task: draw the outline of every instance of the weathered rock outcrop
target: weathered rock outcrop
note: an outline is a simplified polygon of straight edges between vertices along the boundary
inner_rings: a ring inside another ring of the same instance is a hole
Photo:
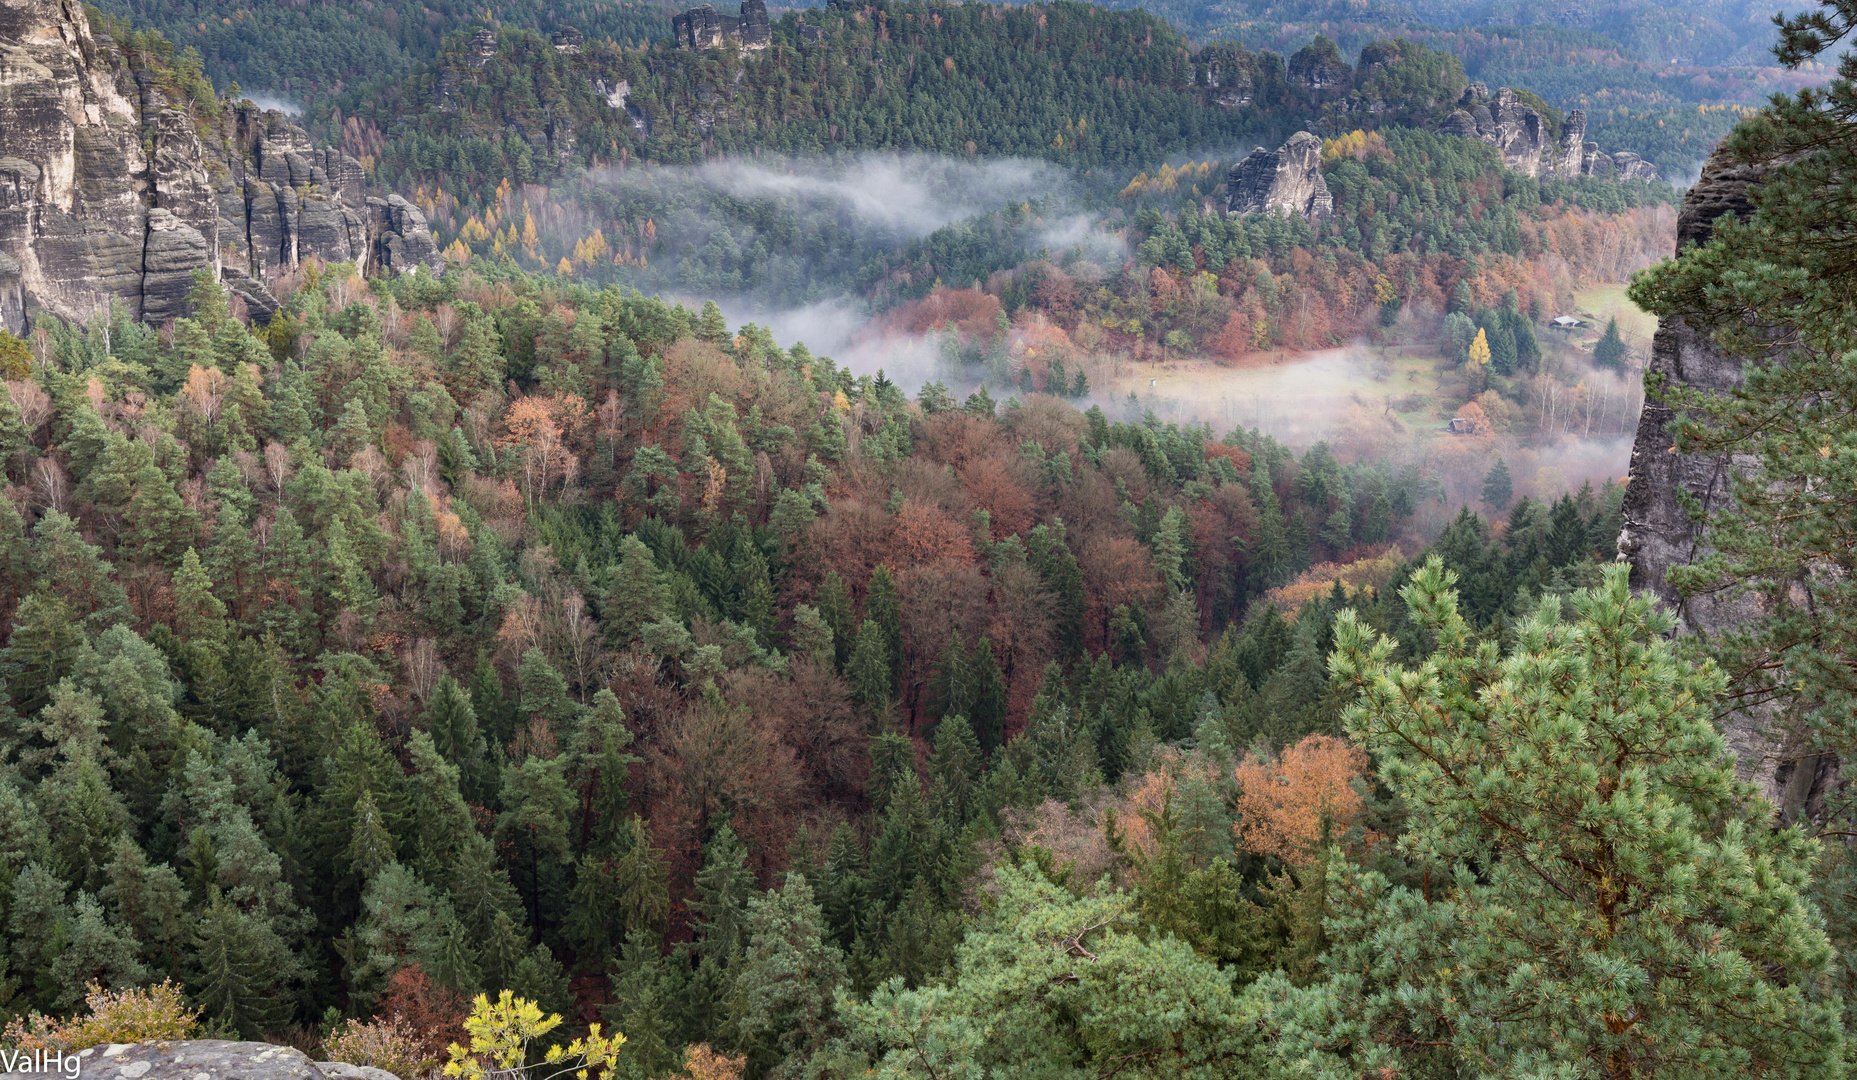
[[[771,24],[764,0],[741,0],[739,16],[719,13],[712,4],[702,4],[672,17],[673,35],[678,47],[699,50],[733,45],[745,52],[765,49],[771,42]]]
[[[105,1045],[74,1052],[42,1072],[32,1072],[29,1066],[14,1073],[24,1077],[68,1080],[72,1074],[68,1064],[74,1057],[78,1074],[87,1080],[398,1080],[393,1074],[378,1069],[335,1063],[316,1063],[298,1049],[261,1043],[217,1040],[184,1040],[169,1042]]]
[[[1235,214],[1269,213],[1301,215],[1311,221],[1318,221],[1332,214],[1333,200],[1321,172],[1321,140],[1307,132],[1298,132],[1274,152],[1259,146],[1246,158],[1233,167],[1227,179],[1228,212]]]
[[[1694,562],[1707,550],[1700,526],[1681,505],[1685,496],[1695,499],[1706,514],[1723,508],[1736,470],[1754,464],[1748,459],[1673,453],[1673,409],[1647,396],[1637,430],[1623,506],[1625,525],[1617,543],[1621,558],[1630,562],[1632,586],[1662,600],[1678,616],[1680,632],[1713,634],[1755,619],[1760,614],[1754,602],[1712,596],[1682,597],[1667,583],[1669,569]],[[1839,775],[1835,757],[1812,754],[1803,741],[1769,729],[1764,715],[1745,712],[1732,715],[1724,730],[1738,756],[1743,773],[1791,817],[1810,812]],[[1705,333],[1680,316],[1660,321],[1646,375],[1662,376],[1669,386],[1723,393],[1742,382],[1743,360],[1721,354]],[[1691,243],[1707,243],[1719,218],[1731,214],[1744,219],[1753,211],[1746,192],[1763,175],[1761,168],[1727,160],[1717,151],[1686,195],[1677,223],[1677,251]]]
[[[1473,82],[1466,88],[1457,108],[1439,124],[1440,131],[1482,141],[1498,149],[1506,168],[1532,176],[1568,179],[1588,175],[1622,179],[1658,179],[1656,167],[1628,150],[1609,155],[1599,150],[1596,143],[1584,140],[1586,117],[1584,110],[1572,110],[1563,119],[1558,137],[1550,140],[1547,120],[1538,110],[1525,104],[1512,88],[1499,88],[1492,98],[1485,83]]]
[[[263,282],[266,272],[313,256],[332,261],[357,261],[365,271],[403,270],[440,261],[428,227],[418,209],[365,199],[361,164],[335,150],[319,150],[280,114],[229,105],[218,123],[204,123],[167,100],[153,76],[105,35],[92,35],[79,0],[0,0],[0,325],[18,331],[42,309],[68,318],[85,319],[120,299],[136,317],[157,321],[183,314],[193,273],[204,268],[218,274],[261,317],[277,306]]]

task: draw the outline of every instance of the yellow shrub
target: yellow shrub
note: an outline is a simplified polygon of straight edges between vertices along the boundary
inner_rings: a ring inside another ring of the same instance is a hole
[[[4,1042],[25,1050],[45,1049],[69,1052],[99,1045],[189,1039],[200,1033],[199,1011],[186,1008],[179,987],[166,980],[152,987],[105,990],[97,983],[89,983],[86,1004],[90,1015],[61,1020],[34,1013],[26,1017],[15,1017],[6,1027]]]

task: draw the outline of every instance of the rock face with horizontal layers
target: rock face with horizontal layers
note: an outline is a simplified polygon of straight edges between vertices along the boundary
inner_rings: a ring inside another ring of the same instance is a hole
[[[1321,172],[1321,140],[1307,132],[1298,132],[1274,152],[1259,146],[1246,158],[1233,167],[1227,179],[1228,212],[1234,214],[1274,213],[1286,216],[1295,214],[1312,221],[1322,220],[1333,212],[1333,200]]]
[[[1627,150],[1608,155],[1584,139],[1586,116],[1584,110],[1572,110],[1563,119],[1558,138],[1550,138],[1547,120],[1538,110],[1525,104],[1512,88],[1499,88],[1492,97],[1485,83],[1473,82],[1466,88],[1457,108],[1438,125],[1441,132],[1479,140],[1497,149],[1506,168],[1535,177],[1568,179],[1585,176],[1625,179],[1659,179],[1655,166]]]
[[[732,45],[744,52],[765,49],[771,42],[771,24],[764,0],[741,0],[739,16],[719,13],[713,5],[706,3],[672,16],[673,34],[677,46],[698,51]]]
[[[70,1080],[74,1060],[77,1074],[86,1080],[399,1080],[384,1070],[337,1063],[317,1063],[296,1048],[259,1043],[217,1040],[182,1040],[92,1047],[63,1056],[62,1060],[19,1062],[26,1067],[13,1069],[13,1075],[41,1080]],[[44,1071],[32,1071],[42,1065]]]
[[[1635,438],[1623,507],[1625,524],[1618,541],[1620,558],[1630,562],[1632,587],[1661,599],[1678,616],[1680,632],[1715,634],[1756,619],[1760,612],[1754,600],[1680,595],[1666,581],[1671,568],[1696,562],[1707,550],[1701,527],[1681,505],[1685,497],[1693,498],[1707,514],[1724,508],[1736,470],[1757,464],[1750,458],[1673,453],[1674,410],[1647,395]],[[1790,818],[1819,814],[1824,794],[1841,782],[1835,757],[1813,753],[1803,739],[1770,728],[1763,712],[1739,712],[1725,721],[1724,730],[1738,757],[1742,773]],[[1719,393],[1728,392],[1743,380],[1743,359],[1722,354],[1705,333],[1680,315],[1659,322],[1646,377],[1661,376],[1670,386]],[[1763,168],[1732,161],[1717,150],[1687,193],[1678,218],[1676,248],[1708,242],[1718,220],[1729,214],[1745,219],[1753,212],[1746,192],[1763,174]]]
[[[151,72],[106,35],[92,34],[80,0],[0,0],[0,326],[20,332],[41,310],[81,321],[121,300],[135,317],[158,321],[184,314],[194,272],[205,269],[220,277],[261,318],[277,308],[264,276],[309,257],[357,263],[365,273],[409,269],[416,264],[442,265],[428,228],[418,209],[365,199],[361,164],[333,149],[318,149],[280,114],[229,104],[212,123],[168,100]]]

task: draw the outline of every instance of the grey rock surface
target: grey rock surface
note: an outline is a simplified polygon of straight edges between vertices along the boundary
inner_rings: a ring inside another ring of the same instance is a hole
[[[1662,600],[1679,618],[1679,632],[1714,634],[1758,618],[1760,610],[1752,599],[1680,596],[1666,581],[1670,568],[1692,563],[1706,553],[1706,540],[1699,524],[1679,501],[1686,495],[1697,500],[1705,514],[1725,506],[1736,471],[1758,464],[1752,457],[1674,453],[1672,408],[1647,396],[1636,433],[1623,507],[1625,524],[1618,541],[1619,557],[1629,562],[1632,587]],[[1723,727],[1745,777],[1758,784],[1765,795],[1790,817],[1811,814],[1825,792],[1839,782],[1837,762],[1831,756],[1814,754],[1801,738],[1770,723],[1771,717],[1755,710],[1730,715]],[[1705,332],[1680,315],[1660,321],[1646,375],[1663,377],[1672,386],[1717,393],[1729,391],[1743,380],[1743,359],[1721,354]],[[1718,151],[1705,165],[1696,184],[1688,190],[1678,219],[1677,248],[1710,240],[1717,221],[1729,214],[1745,219],[1753,211],[1746,192],[1763,175],[1763,168],[1728,160]]]
[[[294,1048],[261,1043],[214,1040],[187,1040],[183,1041],[108,1045],[76,1051],[79,1075],[85,1080],[330,1080],[305,1053]],[[49,1071],[22,1075],[69,1080],[69,1072]]]
[[[246,106],[228,108],[217,123],[207,123],[167,100],[150,71],[108,37],[92,37],[80,0],[0,0],[0,257],[0,326],[19,332],[37,310],[84,320],[120,300],[135,317],[158,321],[186,314],[185,296],[195,271],[207,270],[230,282],[254,313],[266,308],[265,276],[312,257],[328,261],[354,261],[366,272],[443,265],[424,216],[413,206],[377,214],[365,196],[361,163],[333,148],[319,149],[281,114]]]
[[[719,13],[712,4],[702,4],[672,16],[673,35],[678,47],[700,51],[730,45],[745,52],[765,49],[771,42],[771,24],[764,0],[741,0],[739,16]]]
[[[1274,213],[1286,216],[1296,214],[1317,222],[1333,212],[1333,200],[1321,172],[1321,140],[1307,132],[1298,132],[1275,151],[1259,147],[1232,168],[1227,179],[1227,210],[1234,214]]]
[[[328,1080],[401,1080],[395,1074],[379,1068],[368,1066],[360,1066],[339,1062],[324,1061],[316,1064]]]

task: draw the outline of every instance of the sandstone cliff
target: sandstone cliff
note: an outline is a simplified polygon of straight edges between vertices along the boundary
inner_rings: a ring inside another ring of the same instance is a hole
[[[1665,580],[1669,569],[1697,560],[1706,547],[1699,525],[1681,505],[1685,496],[1695,499],[1705,514],[1723,508],[1738,462],[1726,456],[1673,454],[1673,410],[1647,395],[1635,439],[1623,508],[1625,525],[1618,542],[1620,557],[1630,562],[1632,587],[1658,597],[1677,614],[1681,633],[1718,633],[1757,617],[1758,611],[1750,600],[1679,596]],[[1837,782],[1838,764],[1830,755],[1816,755],[1787,733],[1767,730],[1764,716],[1742,712],[1729,718],[1724,730],[1739,758],[1743,774],[1760,785],[1767,797],[1790,816],[1812,813],[1827,788]],[[1727,391],[1742,380],[1742,360],[1721,354],[1706,335],[1679,316],[1660,321],[1646,375],[1663,377],[1670,386],[1717,392]],[[1678,219],[1676,247],[1707,242],[1718,219],[1730,213],[1744,219],[1753,211],[1746,192],[1761,176],[1760,168],[1727,160],[1718,152],[1704,167],[1696,184],[1687,191]]]
[[[1659,179],[1656,167],[1628,150],[1608,155],[1584,139],[1586,116],[1584,110],[1574,110],[1567,114],[1558,137],[1550,137],[1547,120],[1538,110],[1523,103],[1514,90],[1506,87],[1498,89],[1492,98],[1485,84],[1473,81],[1465,91],[1457,108],[1439,124],[1440,131],[1482,141],[1498,149],[1507,168],[1536,177],[1569,179],[1580,176],[1625,179]]]
[[[440,264],[424,215],[404,199],[365,197],[360,163],[334,150],[319,150],[280,114],[229,105],[218,122],[204,122],[168,98],[156,73],[103,34],[93,35],[79,0],[0,0],[0,325],[20,331],[41,309],[68,318],[84,319],[120,299],[135,316],[155,322],[183,314],[193,273],[204,268],[216,273],[262,318],[277,306],[264,284],[266,273],[310,257],[358,263],[365,272],[405,271],[420,263]]]
[[[1300,215],[1311,221],[1318,221],[1332,214],[1333,200],[1321,172],[1321,140],[1307,132],[1298,132],[1274,152],[1259,146],[1246,158],[1233,167],[1227,179],[1228,212],[1235,214],[1268,213]]]
[[[733,45],[745,52],[764,50],[771,42],[771,24],[764,0],[742,0],[739,16],[718,13],[712,4],[703,4],[672,17],[673,36],[678,47],[697,50]]]

